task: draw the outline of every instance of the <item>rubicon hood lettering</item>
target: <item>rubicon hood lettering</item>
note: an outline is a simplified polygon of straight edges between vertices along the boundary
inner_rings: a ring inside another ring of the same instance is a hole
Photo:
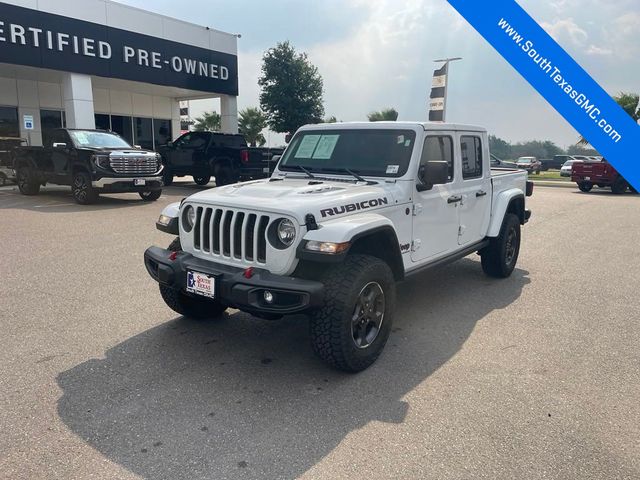
[[[321,210],[321,215],[323,218],[329,216],[339,215],[356,211],[361,210],[372,208],[383,205],[388,205],[388,200],[385,196],[384,198],[373,199],[360,202],[343,205],[342,206],[324,209]]]

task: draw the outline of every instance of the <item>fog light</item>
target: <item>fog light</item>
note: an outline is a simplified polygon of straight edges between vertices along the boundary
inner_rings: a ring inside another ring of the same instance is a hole
[[[274,295],[269,291],[264,291],[264,299],[266,303],[271,304],[273,303],[274,299]]]

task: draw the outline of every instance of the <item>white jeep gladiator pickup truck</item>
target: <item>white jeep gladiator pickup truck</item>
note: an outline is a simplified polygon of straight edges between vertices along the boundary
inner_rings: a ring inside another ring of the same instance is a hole
[[[159,229],[178,236],[167,249],[150,246],[143,255],[148,272],[159,284],[161,295],[168,306],[178,313],[193,318],[216,318],[228,308],[236,308],[262,318],[276,319],[286,314],[307,313],[310,317],[310,334],[314,350],[324,361],[341,370],[356,372],[368,367],[378,358],[389,336],[396,307],[396,283],[411,274],[479,252],[484,273],[493,277],[508,277],[514,270],[520,249],[521,229],[531,215],[524,202],[534,189],[525,172],[514,170],[491,170],[487,131],[483,128],[454,124],[380,122],[313,125],[301,128],[292,139],[271,178],[234,184],[203,191],[165,208],[156,224]]]

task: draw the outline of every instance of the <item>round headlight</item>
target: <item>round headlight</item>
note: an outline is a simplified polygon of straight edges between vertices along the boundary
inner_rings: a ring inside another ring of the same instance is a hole
[[[192,230],[196,220],[196,214],[195,210],[192,206],[188,205],[183,212],[183,226],[184,230],[188,232]]]
[[[277,234],[278,238],[284,245],[288,247],[294,242],[296,235],[296,230],[294,224],[290,220],[286,219],[282,219],[279,223],[277,227]]]

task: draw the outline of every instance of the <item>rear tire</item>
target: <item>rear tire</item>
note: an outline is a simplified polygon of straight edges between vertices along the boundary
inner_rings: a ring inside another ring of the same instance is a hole
[[[160,198],[162,191],[160,190],[154,190],[152,191],[144,191],[138,192],[143,201],[149,202],[158,200]]]
[[[165,165],[165,169],[163,173],[163,182],[164,186],[168,186],[172,185],[174,179],[173,174],[169,171],[167,167]]]
[[[160,284],[159,287],[161,295],[166,305],[177,313],[186,317],[199,320],[220,318],[226,310],[226,306],[215,300],[209,300],[205,298],[192,297],[181,291]],[[168,250],[178,252],[182,250],[179,237],[176,237],[168,247]]]
[[[521,237],[520,221],[517,215],[510,213],[505,215],[499,236],[490,240],[490,245],[480,251],[482,268],[485,274],[491,277],[498,278],[506,278],[510,276],[515,268],[519,254]]]
[[[638,194],[638,190],[637,190],[632,186],[630,185],[629,187],[630,191],[634,194]]]
[[[629,184],[622,177],[618,177],[612,185],[611,188],[612,189],[612,193],[617,194],[624,194],[629,186]]]
[[[32,169],[26,166],[22,166],[17,170],[16,178],[19,190],[23,195],[28,195],[30,196],[38,194],[40,189],[40,183],[36,181],[35,176]]]
[[[215,177],[216,186],[223,186],[238,182],[239,176],[232,171],[230,167],[220,167]]]
[[[586,193],[590,192],[593,188],[594,185],[592,183],[588,182],[580,182],[579,184],[578,182],[578,187],[580,190],[581,191]]]
[[[196,184],[200,186],[204,186],[206,185],[210,182],[211,176],[194,176],[193,179]]]
[[[85,205],[91,204],[96,202],[98,197],[98,192],[91,186],[91,179],[88,173],[81,171],[74,173],[72,184],[71,186],[73,198],[78,204]]]
[[[389,266],[378,258],[366,255],[349,255],[344,262],[330,269],[322,280],[325,286],[325,296],[323,306],[311,314],[310,325],[310,333],[312,345],[315,352],[321,359],[336,369],[353,373],[361,371],[373,364],[382,352],[389,336],[395,311],[396,291],[395,280]]]

